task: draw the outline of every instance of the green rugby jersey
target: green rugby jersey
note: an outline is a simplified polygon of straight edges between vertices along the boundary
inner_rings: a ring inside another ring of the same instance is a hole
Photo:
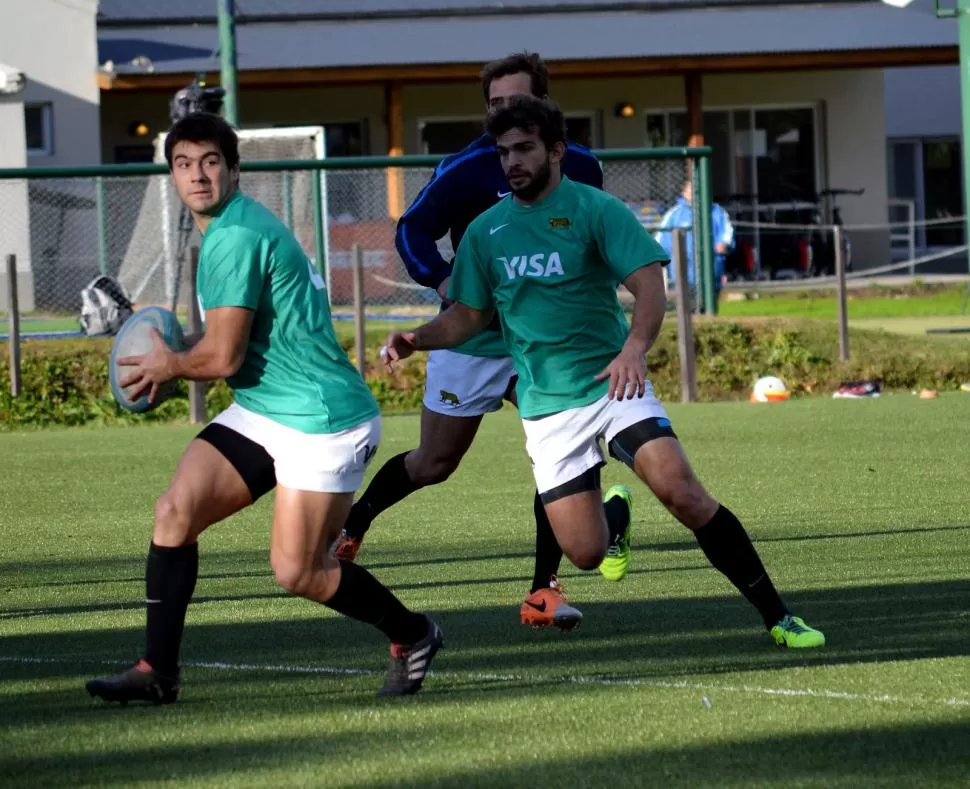
[[[669,260],[665,250],[648,234],[627,206],[611,194],[564,178],[561,184],[542,202],[527,207],[507,197],[472,221],[458,249],[449,290],[449,298],[478,310],[497,309],[518,377],[517,392],[520,415],[525,418],[542,416],[589,404],[606,395],[609,382],[593,380],[622,349],[628,334],[628,324],[617,295],[616,286],[640,267]]]
[[[335,433],[367,421],[379,414],[378,404],[334,335],[325,282],[290,230],[260,203],[237,191],[210,222],[203,237],[197,279],[198,300],[202,312],[221,307],[242,307],[255,312],[245,359],[236,374],[227,380],[240,406],[305,433]]]

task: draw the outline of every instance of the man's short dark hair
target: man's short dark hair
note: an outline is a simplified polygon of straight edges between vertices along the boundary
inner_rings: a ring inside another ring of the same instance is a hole
[[[529,74],[531,81],[531,90],[533,95],[540,98],[547,95],[549,80],[547,67],[541,57],[537,54],[523,51],[489,63],[483,68],[481,75],[482,86],[486,103],[490,101],[490,86],[493,81],[502,77],[520,73]]]
[[[172,159],[174,146],[181,141],[196,142],[214,142],[218,147],[229,168],[233,168],[239,163],[238,138],[233,128],[220,116],[208,113],[191,113],[173,124],[167,134],[165,142],[165,157],[171,170],[173,163]]]
[[[519,129],[531,133],[537,133],[547,149],[551,149],[558,142],[566,143],[566,126],[564,117],[558,105],[549,100],[525,95],[513,97],[502,107],[489,115],[486,121],[486,132],[494,139],[513,129]]]

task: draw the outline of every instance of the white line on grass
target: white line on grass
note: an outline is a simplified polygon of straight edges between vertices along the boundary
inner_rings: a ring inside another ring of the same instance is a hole
[[[432,672],[427,675],[495,682],[567,683],[584,685],[646,687],[793,697],[800,697],[880,703],[921,704],[937,706],[970,707],[970,699],[954,697],[943,699],[920,696],[901,696],[873,693],[854,693],[842,691],[789,688],[775,688],[746,685],[729,685],[714,683],[614,678],[578,675],[574,676],[543,677],[538,675],[500,674],[476,672]],[[251,671],[269,673],[348,676],[375,676],[383,673],[371,670],[321,666],[314,666],[229,663],[218,661],[189,661],[182,664],[187,667],[221,671]],[[14,656],[0,656],[0,663],[29,664],[55,664],[80,663],[118,666],[118,661],[84,657],[43,658]]]

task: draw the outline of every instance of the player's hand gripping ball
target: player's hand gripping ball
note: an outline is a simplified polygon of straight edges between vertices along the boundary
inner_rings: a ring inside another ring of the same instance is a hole
[[[151,370],[160,350],[157,346],[160,340],[171,352],[184,350],[184,336],[176,315],[169,310],[159,307],[148,307],[134,313],[124,324],[114,339],[109,362],[109,378],[112,394],[121,406],[131,412],[144,413],[157,407],[175,392],[177,384],[176,379],[168,379],[160,383],[153,380],[159,376]],[[156,396],[150,397],[154,389]],[[129,362],[122,366],[121,361]]]

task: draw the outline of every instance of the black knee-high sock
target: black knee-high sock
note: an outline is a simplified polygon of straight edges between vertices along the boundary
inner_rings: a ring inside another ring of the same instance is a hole
[[[394,643],[408,645],[420,640],[428,633],[428,622],[424,615],[410,611],[392,593],[364,568],[352,563],[340,560],[341,576],[337,591],[324,605],[348,617],[373,625],[382,632]]]
[[[609,534],[610,545],[612,546],[622,539],[629,524],[631,513],[627,503],[621,496],[616,496],[604,503],[604,507]]]
[[[531,593],[549,586],[551,577],[559,572],[563,552],[553,531],[538,491],[536,491],[534,502],[534,513],[536,525],[535,554],[535,567]]]
[[[698,543],[711,564],[725,576],[761,614],[767,628],[771,627],[789,613],[774,586],[743,526],[730,510],[721,505],[709,523],[700,529],[693,531]]]
[[[345,528],[347,535],[360,540],[366,533],[375,517],[423,486],[414,484],[408,474],[405,462],[408,451],[395,456],[386,462],[377,472],[364,493],[351,509]]]
[[[198,543],[175,547],[161,547],[151,543],[146,564],[146,594],[147,616],[145,660],[158,672],[164,675],[173,675],[178,671],[179,654],[187,608],[194,591],[198,574]]]

